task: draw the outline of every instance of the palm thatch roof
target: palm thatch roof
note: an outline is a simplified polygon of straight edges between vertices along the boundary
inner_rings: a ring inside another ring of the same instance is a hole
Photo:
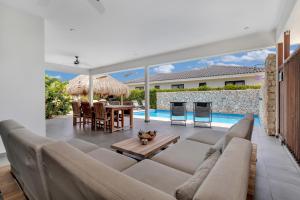
[[[109,95],[118,96],[126,96],[126,98],[129,94],[129,90],[128,86],[115,79],[108,75],[104,75],[99,77],[95,77],[93,80],[93,88],[94,94],[98,94],[102,96],[111,96]],[[80,95],[87,95],[89,91],[89,77],[86,75],[80,75],[69,81],[69,83],[67,87],[67,90],[68,94],[75,96]]]
[[[89,90],[89,77],[86,75],[80,75],[69,81],[69,83],[67,87],[67,93],[73,96],[83,95],[87,95]]]
[[[129,95],[129,87],[119,81],[108,75],[104,75],[104,76],[97,77],[94,81],[94,92],[95,94],[106,95],[120,96],[124,96],[128,97]]]

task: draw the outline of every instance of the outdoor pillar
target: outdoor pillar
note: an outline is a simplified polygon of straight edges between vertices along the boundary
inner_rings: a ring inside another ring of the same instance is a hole
[[[145,98],[145,122],[150,122],[149,110],[150,104],[150,93],[149,76],[149,67],[147,66],[146,65],[144,69],[145,79],[145,85],[144,89],[145,95],[144,94]]]
[[[286,31],[285,33],[284,31],[284,50],[283,48],[284,52],[284,62],[290,55],[290,31]]]
[[[90,105],[93,105],[93,75],[91,74],[89,74],[89,92],[88,97]]]
[[[123,105],[123,101],[124,101],[123,95],[122,94],[120,98],[121,102],[120,101],[121,105]]]

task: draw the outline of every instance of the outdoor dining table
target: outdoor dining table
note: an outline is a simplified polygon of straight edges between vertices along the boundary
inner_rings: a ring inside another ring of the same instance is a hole
[[[133,128],[133,106],[127,105],[107,105],[106,107],[105,105],[106,111],[107,113],[111,113],[111,119],[114,119],[115,115],[116,112],[118,116],[120,112],[121,114],[121,127],[117,126],[116,128],[113,121],[110,125],[110,131],[113,132],[124,129],[124,111],[129,111],[130,121],[130,128]],[[119,125],[119,120],[118,118],[117,124]]]

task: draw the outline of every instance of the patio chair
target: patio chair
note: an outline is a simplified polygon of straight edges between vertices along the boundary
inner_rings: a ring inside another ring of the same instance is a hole
[[[194,127],[207,127],[211,128],[212,118],[212,102],[194,102],[193,111],[193,115]],[[206,124],[210,125],[209,126],[205,126],[197,125],[197,123]]]
[[[81,127],[82,122],[83,124],[82,117],[82,113],[80,107],[80,102],[74,101],[72,102],[73,118],[73,126],[76,126],[78,122]],[[79,122],[78,120],[79,118]]]
[[[124,100],[123,105],[132,106],[133,106],[133,102],[131,101],[125,101]],[[126,116],[130,115],[130,111],[126,110],[124,110],[124,115]]]
[[[171,125],[182,125],[186,126],[187,116],[186,106],[186,102],[170,102],[170,115]],[[179,123],[175,123],[175,124],[172,122],[184,122],[184,124]]]
[[[111,120],[110,117],[109,113],[107,113],[105,107],[105,103],[101,102],[96,102],[98,103],[94,103],[95,122],[95,128],[99,127],[103,127],[103,128],[105,132],[108,126],[109,128],[110,120]]]
[[[109,104],[112,105],[121,105],[121,102],[119,101],[110,101]]]
[[[92,109],[89,103],[90,102],[82,102],[81,104],[81,108],[83,115],[82,113],[83,119],[83,125],[85,125],[90,123],[91,125],[93,122],[93,114]]]

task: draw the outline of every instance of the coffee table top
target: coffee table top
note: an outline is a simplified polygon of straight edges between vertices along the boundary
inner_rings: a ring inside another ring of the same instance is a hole
[[[123,153],[124,152],[138,157],[143,159],[151,157],[156,153],[162,149],[167,147],[168,145],[172,143],[176,143],[180,136],[170,135],[157,135],[155,138],[146,145],[142,145],[137,137],[136,138],[132,138],[113,144],[111,147],[116,150]]]

